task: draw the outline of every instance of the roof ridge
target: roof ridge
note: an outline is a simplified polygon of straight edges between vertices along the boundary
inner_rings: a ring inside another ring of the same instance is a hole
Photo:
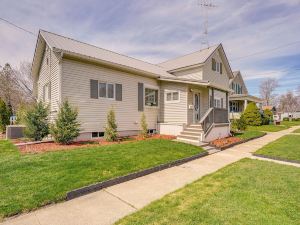
[[[109,52],[120,55],[121,56],[136,60],[141,62],[146,63],[164,70],[166,72],[164,68],[155,64],[139,59],[133,57],[120,53],[110,50],[102,48],[98,46],[91,44],[78,40],[58,34],[57,34],[53,32],[48,31],[41,29],[39,30],[41,31],[55,35],[64,38],[77,42],[93,47]]]
[[[179,58],[194,54],[195,53],[203,51],[211,48],[217,47],[222,44],[221,43],[217,44],[216,44],[209,47],[198,50],[181,56],[178,56],[174,58],[158,63],[157,65],[165,63],[171,61],[175,60]]]

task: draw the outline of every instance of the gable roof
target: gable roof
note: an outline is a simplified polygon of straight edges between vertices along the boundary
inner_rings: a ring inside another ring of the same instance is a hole
[[[172,77],[174,76],[167,72],[162,68],[153,64],[127,56],[111,51],[104,49],[85,43],[69,38],[46,31],[40,29],[39,37],[42,37],[49,46],[52,49],[61,51],[66,54],[75,55],[84,57],[105,63],[106,62],[110,64],[114,64],[116,66],[120,66],[125,67],[129,69],[133,69],[137,70],[141,72],[145,72],[156,77],[161,77],[159,76],[168,77]]]
[[[181,68],[194,65],[201,64],[205,63],[209,56],[221,45],[219,44],[205,49],[203,49],[198,51],[182,56],[160,63],[158,65],[164,68],[168,71],[170,71]]]
[[[248,90],[243,78],[243,77],[240,71],[234,71],[233,74],[233,78],[229,80],[229,85],[231,85],[231,84],[235,79],[240,78],[243,85],[245,89],[245,91],[248,95]]]
[[[150,76],[156,78],[166,78],[171,79],[177,77],[169,72],[169,68],[178,69],[184,66],[197,66],[205,63],[208,59],[215,51],[220,50],[226,62],[225,65],[229,72],[228,75],[230,79],[232,76],[232,72],[224,50],[221,44],[216,45],[196,52],[161,63],[156,65],[124,55],[95,46],[50,32],[41,30],[39,32],[32,65],[32,76],[37,79],[45,49],[47,46],[55,52],[61,53],[61,57],[66,57],[77,58],[88,61],[97,63],[111,67],[119,68],[120,69],[131,72],[136,72],[146,76]]]

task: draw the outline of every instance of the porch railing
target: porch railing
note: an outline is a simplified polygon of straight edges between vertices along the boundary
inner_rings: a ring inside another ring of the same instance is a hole
[[[205,135],[212,126],[213,124],[224,123],[228,123],[228,111],[227,109],[213,108],[209,108],[200,121],[199,120]]]

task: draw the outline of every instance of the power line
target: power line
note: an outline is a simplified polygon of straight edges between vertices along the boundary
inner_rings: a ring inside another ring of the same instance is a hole
[[[296,41],[294,42],[288,43],[284,45],[279,46],[274,48],[262,51],[253,53],[251,54],[236,58],[235,58],[230,61],[235,61],[239,60],[253,56],[257,55],[262,54],[273,51],[283,48],[288,47],[292,45],[294,45],[300,43],[300,41]]]
[[[19,29],[32,35],[36,37],[37,37],[37,35],[30,31],[15,24],[7,20],[0,17],[0,21],[1,20],[7,23],[12,26],[13,26]]]

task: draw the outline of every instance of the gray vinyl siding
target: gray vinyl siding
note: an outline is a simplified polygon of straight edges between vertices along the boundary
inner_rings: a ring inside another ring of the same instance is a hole
[[[60,90],[59,86],[60,80],[60,74],[59,53],[54,53],[51,49],[46,46],[41,65],[39,73],[38,84],[38,99],[39,101],[43,101],[43,89],[46,84],[50,84],[50,101],[46,103],[49,105],[50,121],[53,121],[56,115],[59,108],[60,96]],[[48,66],[47,63],[47,58],[48,60]]]
[[[168,82],[161,82],[160,97],[161,101],[160,116],[160,122],[167,123],[182,123],[186,124],[187,122],[187,85],[185,84],[176,83]],[[180,102],[172,103],[165,102],[165,94],[167,90],[179,90],[180,92]]]
[[[105,126],[107,113],[110,108],[114,108],[116,115],[116,119],[119,131],[140,130],[140,120],[142,112],[138,112],[138,83],[144,83],[144,86],[150,85],[153,86],[158,87],[158,82],[154,79],[132,74],[87,63],[64,58],[62,62],[62,95],[63,99],[68,99],[71,104],[77,107],[79,114],[78,119],[81,124],[81,131],[84,132],[103,131]],[[117,84],[122,84],[122,101],[118,101],[105,98],[94,99],[90,98],[90,79]],[[158,107],[150,107],[145,106],[144,110],[149,129],[156,129],[159,109]]]
[[[172,73],[174,74],[174,75],[179,77],[182,78],[198,80],[203,80],[203,74],[202,67],[197,67],[199,68],[194,68],[182,71]]]
[[[228,89],[229,80],[227,72],[225,68],[225,63],[222,59],[221,54],[218,49],[218,51],[215,51],[207,60],[203,68],[203,80],[208,80],[210,83],[215,84],[221,87]],[[222,74],[218,73],[220,72],[214,71],[212,69],[212,58],[214,58],[217,62],[221,62],[222,64],[223,69]]]
[[[204,115],[209,108],[209,89],[204,87],[194,86],[190,85],[188,89],[191,90],[191,89],[199,91],[200,95],[200,113],[201,117]],[[188,109],[188,124],[194,123],[193,122],[193,109]],[[188,94],[188,105],[192,105],[194,104],[193,99],[193,92],[189,91]]]

